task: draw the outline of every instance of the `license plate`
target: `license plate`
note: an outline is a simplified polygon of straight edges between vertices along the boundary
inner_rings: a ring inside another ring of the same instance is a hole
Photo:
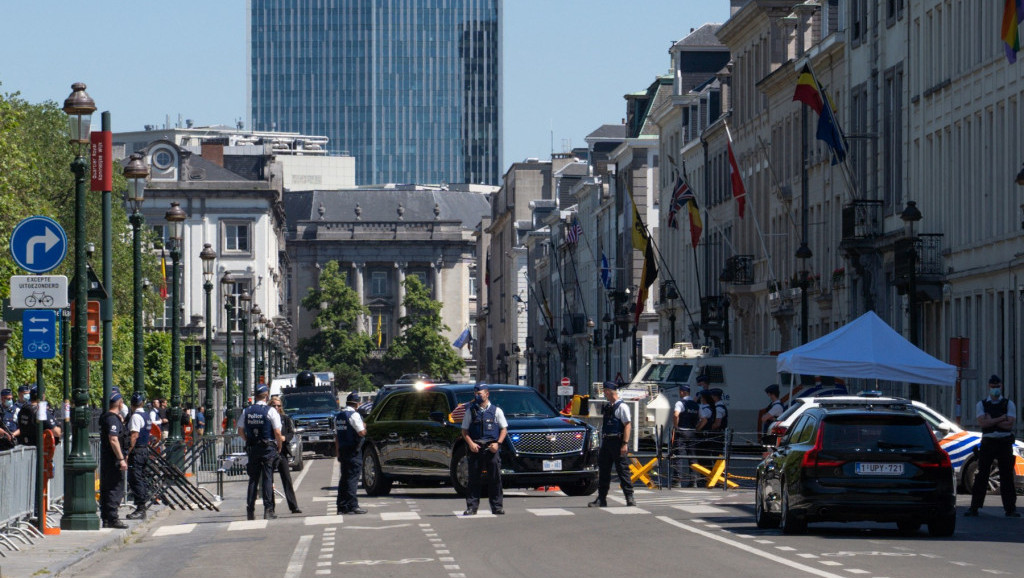
[[[899,476],[904,473],[904,463],[890,463],[858,462],[856,465],[856,474],[861,475]]]
[[[544,460],[542,465],[543,471],[560,471],[562,468],[562,460]]]
[[[309,441],[318,441],[320,440],[320,436],[318,435],[311,435],[309,436],[308,437]]]

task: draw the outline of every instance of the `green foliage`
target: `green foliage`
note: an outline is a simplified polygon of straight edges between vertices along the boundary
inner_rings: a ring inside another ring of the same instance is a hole
[[[434,377],[447,380],[451,374],[459,372],[464,366],[464,362],[441,332],[450,330],[442,321],[440,312],[443,304],[430,298],[429,291],[416,276],[408,276],[405,281],[405,298],[403,302],[407,315],[399,319],[401,333],[391,344],[385,356],[385,361],[389,369],[395,372],[394,378],[406,373],[426,373]]]
[[[336,373],[336,382],[350,388],[354,386],[369,389],[369,380],[360,370],[373,346],[369,335],[359,329],[359,316],[368,314],[368,310],[360,304],[358,294],[348,286],[346,273],[340,272],[338,262],[332,261],[323,266],[317,287],[311,287],[301,303],[307,311],[316,312],[314,325],[318,333],[299,342],[297,350],[300,367],[318,371],[330,369]]]
[[[145,345],[144,365],[145,369],[145,378],[147,399],[160,398],[169,398],[171,390],[171,335],[167,332],[149,332],[144,335]]]

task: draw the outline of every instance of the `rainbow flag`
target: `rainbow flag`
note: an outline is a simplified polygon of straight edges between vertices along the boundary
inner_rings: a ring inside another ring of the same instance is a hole
[[[1005,0],[1003,17],[1001,29],[1001,37],[1005,44],[1006,55],[1007,59],[1010,63],[1016,63],[1016,55],[1020,50],[1019,25],[1024,15],[1024,0]]]

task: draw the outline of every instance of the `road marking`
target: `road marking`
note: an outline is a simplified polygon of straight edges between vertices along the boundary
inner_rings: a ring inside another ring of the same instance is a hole
[[[776,546],[776,550],[777,549],[781,551],[795,551],[796,549],[792,547],[788,546]]]
[[[197,524],[193,523],[186,524],[183,524],[171,526],[165,526],[155,530],[152,535],[154,537],[185,534],[192,532],[196,528]]]
[[[650,512],[635,506],[625,506],[623,507],[612,507],[602,508],[600,509],[610,514],[621,515],[650,514]]]
[[[343,523],[343,515],[325,515],[323,516],[309,516],[304,518],[304,525],[314,525],[337,524]]]
[[[415,512],[382,512],[380,515],[382,521],[407,520],[417,520],[421,519],[419,514]]]
[[[312,469],[311,464],[304,464],[303,470],[293,482],[293,489],[297,491],[299,488],[307,473]]]
[[[658,516],[657,519],[676,527],[704,537],[709,538],[752,554],[795,569],[824,578],[838,578],[840,575],[809,566],[771,553],[762,551],[758,548],[729,538],[718,533],[708,532],[677,521],[665,516]]]
[[[285,574],[285,578],[292,578],[300,575],[303,569],[304,561],[314,535],[302,535],[299,539],[290,559]]]
[[[798,553],[797,555],[801,557],[811,559],[818,558],[818,554],[808,553]]]
[[[371,527],[367,526],[344,526],[344,529],[349,530],[374,530],[389,529],[407,527],[411,524],[394,524],[392,525]]]
[[[537,516],[571,516],[575,515],[574,513],[562,508],[535,508],[531,509],[527,508],[526,511]]]
[[[754,541],[757,543],[762,544],[774,544],[774,541],[770,540],[763,539],[759,539]]]
[[[474,515],[463,515],[462,511],[457,510],[452,512],[460,519],[485,518],[493,518],[497,516],[489,512],[485,511],[481,511]]]
[[[867,574],[871,572],[864,570],[861,569],[847,568],[846,571],[855,574]]]
[[[704,505],[674,505],[673,508],[692,514],[713,514],[728,513],[728,511],[721,508]]]
[[[230,522],[227,529],[229,531],[258,530],[266,529],[269,520],[256,520],[234,521]]]
[[[822,560],[818,562],[820,563],[829,566],[842,566],[842,563],[834,561],[824,560]]]
[[[957,565],[962,567],[971,566],[974,564],[966,562],[958,561],[950,561],[951,564]]]

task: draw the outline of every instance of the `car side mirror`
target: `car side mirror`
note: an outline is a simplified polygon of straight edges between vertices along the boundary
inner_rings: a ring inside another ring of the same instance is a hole
[[[936,429],[935,434],[936,438],[941,440],[950,434],[950,428],[940,426]]]
[[[434,411],[430,413],[430,417],[431,421],[434,421],[443,424],[447,421],[444,412]]]

